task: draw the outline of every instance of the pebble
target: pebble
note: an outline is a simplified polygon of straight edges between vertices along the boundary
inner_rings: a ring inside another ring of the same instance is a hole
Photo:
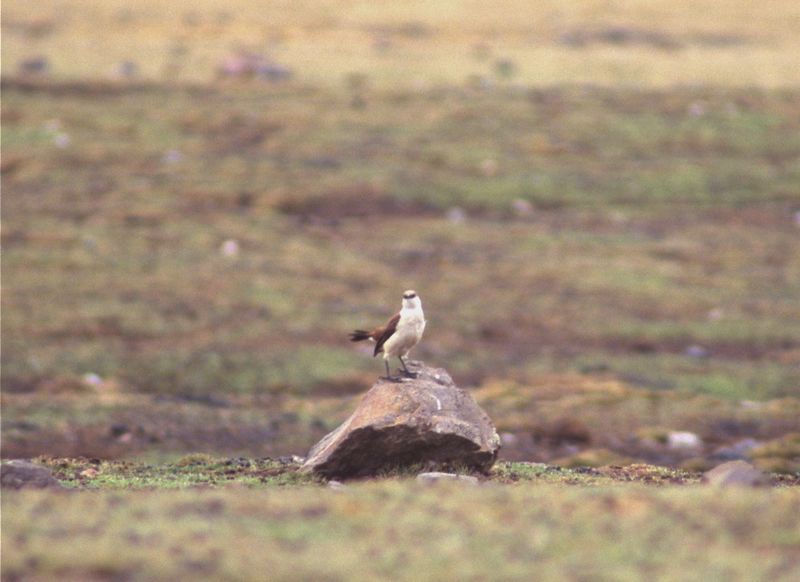
[[[172,149],[165,152],[162,158],[163,163],[171,164],[178,163],[184,160],[184,156],[180,150]]]
[[[745,438],[728,446],[720,447],[714,451],[711,458],[723,461],[740,460],[747,458],[751,450],[759,445],[759,441],[752,438]]]
[[[694,344],[687,347],[685,351],[685,354],[690,357],[701,359],[702,358],[709,358],[710,354],[709,350],[702,346]]]
[[[446,214],[447,220],[454,224],[461,224],[465,222],[467,218],[467,214],[462,208],[458,207],[453,207],[448,210]]]
[[[71,144],[71,139],[68,134],[63,132],[59,132],[54,136],[53,141],[56,146],[61,149],[67,148]]]
[[[103,379],[98,374],[94,373],[88,373],[83,376],[84,383],[88,385],[93,387],[97,387],[103,384]]]
[[[699,448],[702,444],[702,439],[694,433],[686,431],[672,431],[667,436],[667,446],[671,449],[690,449]]]
[[[135,62],[126,60],[121,62],[114,68],[113,72],[113,76],[117,78],[124,79],[129,79],[134,77],[138,75],[139,68]]]
[[[455,481],[473,485],[478,485],[478,479],[473,476],[441,472],[427,472],[417,475],[416,480],[427,484],[431,484],[443,481]]]
[[[700,117],[704,115],[706,110],[704,104],[700,102],[694,102],[688,107],[688,112],[691,117]]]
[[[530,201],[525,199],[519,198],[512,201],[512,208],[516,215],[521,216],[519,217],[532,215],[534,210],[533,206]]]
[[[240,249],[239,243],[235,240],[231,239],[226,239],[222,244],[220,248],[220,252],[224,257],[233,258],[237,257],[239,253]]]

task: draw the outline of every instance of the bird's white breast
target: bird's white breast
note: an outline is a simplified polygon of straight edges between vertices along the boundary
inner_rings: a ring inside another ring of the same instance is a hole
[[[420,304],[411,308],[404,307],[400,312],[400,317],[394,334],[388,339],[384,345],[384,353],[386,357],[391,356],[403,356],[419,342],[423,334],[426,323],[423,311]]]

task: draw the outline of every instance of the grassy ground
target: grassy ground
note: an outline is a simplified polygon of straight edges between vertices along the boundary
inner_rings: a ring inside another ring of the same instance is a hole
[[[296,457],[264,458],[252,459],[244,457],[228,458],[216,457],[206,454],[189,454],[171,463],[149,463],[80,458],[38,457],[35,462],[49,468],[57,479],[67,488],[78,490],[91,490],[180,489],[190,487],[223,487],[231,485],[254,487],[283,487],[293,485],[325,485],[325,480],[301,470],[301,465]],[[641,464],[630,465],[626,467],[608,466],[599,469],[589,468],[566,468],[539,463],[517,462],[498,462],[488,475],[479,475],[481,482],[487,484],[507,485],[522,482],[559,485],[602,486],[634,482],[653,485],[683,485],[700,483],[700,475],[685,471]],[[425,467],[412,466],[387,471],[381,478],[405,480],[425,471]],[[800,484],[797,477],[775,475],[775,486],[792,486]]]
[[[150,404],[164,422],[181,415],[174,441],[198,425],[207,437],[184,441],[183,452],[228,442],[201,420],[254,398],[266,420],[245,409],[246,425],[257,425],[235,450],[250,454],[301,452],[342,417],[353,396],[365,390],[381,365],[345,341],[346,330],[381,321],[397,305],[396,290],[413,287],[422,294],[430,325],[417,356],[450,369],[459,383],[473,388],[504,381],[519,386],[542,385],[542,378],[569,391],[593,381],[601,392],[609,379],[631,388],[668,394],[705,394],[725,401],[798,398],[800,262],[794,248],[800,98],[793,92],[676,89],[656,92],[605,89],[376,91],[354,109],[349,92],[289,84],[269,91],[254,86],[196,89],[7,82],[3,100],[4,199],[3,392],[4,422],[5,454],[121,454],[141,451],[141,446],[88,451],[81,443],[100,443],[96,437],[161,422],[130,402]],[[657,423],[669,429],[689,429],[681,419],[668,416]],[[239,244],[235,257],[222,252],[229,239]]]
[[[543,465],[501,464],[480,487],[451,484],[425,486],[401,477],[346,485],[343,490],[330,490],[296,474],[294,466],[272,461],[240,459],[218,460],[195,456],[161,467],[55,459],[45,460],[68,485],[101,490],[90,493],[11,492],[3,495],[3,530],[4,579],[44,579],[55,576],[68,579],[172,579],[199,575],[221,579],[254,579],[267,572],[276,580],[350,580],[529,579],[532,572],[542,579],[636,580],[645,577],[667,580],[737,579],[756,580],[790,580],[800,562],[800,527],[795,517],[800,507],[797,488],[721,491],[696,485],[696,476],[647,466],[591,471],[571,471]]]
[[[306,389],[372,365],[340,339],[349,327],[385,317],[397,300],[388,288],[418,286],[431,315],[431,335],[420,355],[435,356],[469,384],[486,376],[549,369],[608,369],[643,385],[721,393],[755,399],[787,395],[797,387],[799,263],[791,248],[797,234],[792,215],[798,171],[798,97],[792,93],[766,98],[753,93],[637,92],[432,93],[399,100],[383,94],[366,111],[350,109],[336,94],[287,89],[274,93],[147,90],[61,95],[57,87],[30,91],[11,85],[5,92],[4,154],[9,167],[4,182],[14,195],[5,201],[7,254],[7,387],[23,389],[43,376],[93,372],[150,390],[198,393]],[[235,260],[221,255],[220,244],[235,238],[242,249]],[[687,112],[699,99],[709,111],[697,120]],[[712,357],[692,357],[683,353],[697,343]],[[52,141],[63,132],[72,142],[61,150]],[[153,99],[160,101],[155,120],[146,120]]]

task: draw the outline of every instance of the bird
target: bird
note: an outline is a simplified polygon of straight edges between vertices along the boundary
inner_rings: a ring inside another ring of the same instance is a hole
[[[401,310],[391,318],[385,325],[369,331],[358,329],[350,333],[350,341],[357,342],[367,340],[372,340],[376,342],[373,358],[382,352],[386,369],[386,380],[396,380],[390,375],[389,361],[390,357],[398,357],[407,377],[412,377],[416,376],[407,368],[404,358],[419,342],[425,329],[426,322],[420,298],[414,290],[406,290],[403,294]]]

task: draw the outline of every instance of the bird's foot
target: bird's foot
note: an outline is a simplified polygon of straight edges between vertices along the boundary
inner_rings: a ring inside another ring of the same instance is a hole
[[[403,378],[398,376],[380,376],[379,379],[393,383],[399,383],[403,381]]]

